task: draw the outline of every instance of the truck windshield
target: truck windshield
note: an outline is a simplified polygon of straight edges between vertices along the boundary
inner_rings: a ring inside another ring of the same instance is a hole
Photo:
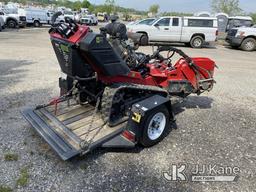
[[[146,20],[139,21],[138,24],[150,25],[154,23],[153,22],[156,20],[154,19],[144,19]]]

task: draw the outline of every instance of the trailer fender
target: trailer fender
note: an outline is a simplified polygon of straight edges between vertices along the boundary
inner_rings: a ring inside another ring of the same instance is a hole
[[[138,141],[142,134],[143,128],[141,125],[143,125],[145,118],[151,111],[157,108],[162,106],[166,106],[169,112],[170,116],[170,121],[175,121],[174,115],[172,109],[171,102],[169,97],[165,97],[158,95],[154,95],[144,100],[134,104],[132,107],[130,117],[127,125],[127,129],[131,132],[135,134],[136,141]]]

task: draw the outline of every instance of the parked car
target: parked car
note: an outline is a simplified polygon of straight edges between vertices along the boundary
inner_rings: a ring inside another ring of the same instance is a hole
[[[247,16],[237,16],[233,17],[229,17],[228,20],[228,21],[226,29],[227,32],[232,29],[234,28],[243,27],[249,27],[253,26],[253,19],[251,17]]]
[[[80,19],[80,23],[82,24],[93,25],[98,25],[98,20],[96,16],[94,15],[84,15],[86,16],[82,16]]]
[[[254,27],[242,27],[238,28],[234,28],[230,30],[229,30],[226,40],[233,48],[240,48],[245,51],[252,51],[256,49],[256,28]]]
[[[4,29],[5,28],[5,24],[4,19],[2,15],[0,15],[0,30],[1,32],[3,28]]]
[[[51,17],[47,10],[35,8],[27,8],[29,9],[25,9],[26,16],[27,22],[27,24],[33,24],[34,27],[39,27],[43,24],[49,24],[50,22]]]
[[[13,12],[8,12],[8,10],[0,11],[0,15],[3,17],[4,21],[7,26],[7,27],[12,28],[21,27],[25,27],[26,25],[26,18],[25,13],[23,9],[18,9],[17,11]]]
[[[150,42],[168,42],[166,43],[175,42],[179,42],[184,43],[190,45],[194,48],[201,48],[205,42],[213,42],[217,40],[218,30],[217,18],[205,17],[161,17],[153,22],[152,24],[148,25],[133,25],[127,26],[128,32],[135,33],[139,33],[143,34],[141,37],[140,42],[144,45]]]
[[[97,18],[99,22],[104,22],[105,20],[105,14],[103,13],[97,13]]]

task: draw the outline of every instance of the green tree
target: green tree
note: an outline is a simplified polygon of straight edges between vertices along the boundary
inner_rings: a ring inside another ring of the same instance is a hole
[[[94,5],[90,5],[88,8],[89,12],[93,13],[95,10],[95,6]]]
[[[85,0],[81,3],[82,8],[88,8],[92,5],[91,4],[89,1]]]
[[[159,9],[160,8],[158,4],[153,4],[155,5],[151,5],[149,9],[149,13],[150,12],[155,15],[158,13]]]
[[[82,3],[80,1],[76,1],[74,2],[72,8],[73,6],[73,10],[80,10],[82,7]]]
[[[243,11],[242,10],[239,5],[239,0],[212,0],[212,10],[215,12],[223,12],[229,15],[234,15],[239,14]]]
[[[256,13],[251,13],[250,15],[253,19],[253,20],[256,25]]]
[[[105,0],[105,3],[103,7],[105,13],[106,11],[109,15],[110,14],[115,11],[115,0]]]

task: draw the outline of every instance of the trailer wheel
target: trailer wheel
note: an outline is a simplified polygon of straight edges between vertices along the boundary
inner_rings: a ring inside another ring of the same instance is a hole
[[[255,50],[256,46],[256,40],[253,38],[247,38],[242,42],[241,46],[242,50],[247,51],[251,51]]]
[[[161,141],[165,137],[167,132],[170,127],[170,116],[169,112],[166,107],[161,106],[153,110],[146,118],[143,125],[141,126],[145,129],[143,129],[143,133],[140,139],[140,142],[143,146],[148,147],[152,146],[156,144]]]
[[[40,27],[40,22],[38,21],[34,21],[34,25],[33,23],[34,27]]]
[[[202,48],[204,40],[203,37],[199,36],[195,36],[191,39],[190,44],[192,48]]]
[[[16,28],[17,26],[17,22],[15,20],[11,19],[7,22],[8,29],[9,28]]]

